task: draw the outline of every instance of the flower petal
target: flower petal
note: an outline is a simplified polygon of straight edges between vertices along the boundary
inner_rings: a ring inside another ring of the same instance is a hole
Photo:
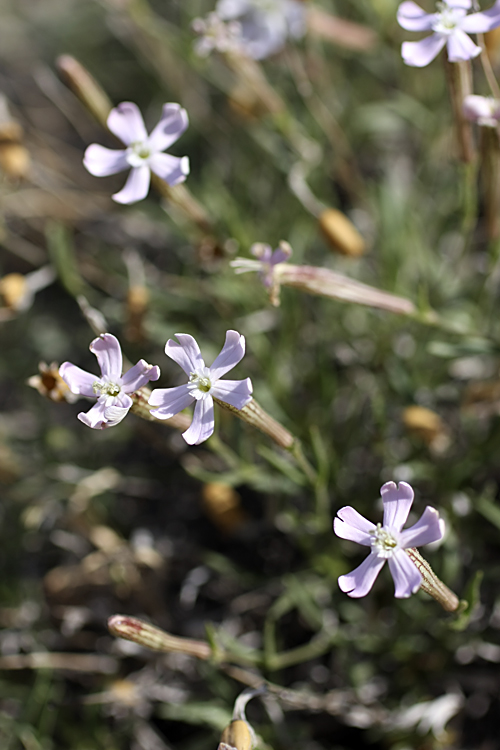
[[[168,154],[160,153],[156,153],[149,158],[148,162],[152,171],[171,186],[184,182],[190,170],[189,157],[185,156],[180,158]]]
[[[383,526],[400,531],[407,519],[414,497],[414,492],[410,485],[404,482],[400,482],[398,487],[394,482],[386,482],[381,489],[381,495],[383,500],[384,508]]]
[[[389,568],[395,584],[395,598],[408,598],[412,593],[416,593],[420,587],[422,582],[422,577],[420,573],[408,556],[403,550],[398,550],[389,560]]]
[[[93,429],[103,429],[105,422],[106,397],[101,397],[93,407],[86,413],[82,412],[77,415],[79,420],[88,426]]]
[[[175,143],[187,128],[189,123],[186,110],[176,103],[168,103],[163,106],[161,119],[155,127],[149,137],[148,142],[152,151],[159,152],[166,150],[170,146]]]
[[[125,373],[121,379],[121,384],[122,388],[125,393],[132,393],[145,385],[150,381],[156,381],[160,376],[160,367],[148,364],[145,360],[141,359],[131,368]]]
[[[184,371],[188,375],[205,366],[199,347],[196,341],[190,334],[176,334],[179,344],[170,338],[167,342],[165,348],[166,355],[173,359]]]
[[[194,445],[202,443],[212,435],[214,430],[214,412],[213,399],[208,393],[205,397],[197,401],[194,410],[193,420],[189,428],[182,435],[186,442],[190,445]]]
[[[462,60],[468,60],[478,56],[481,52],[481,48],[475,44],[469,36],[465,32],[460,29],[456,29],[448,38],[447,43],[448,60],[451,62],[456,62]]]
[[[406,30],[415,31],[426,31],[431,30],[437,14],[430,14],[426,12],[412,0],[408,0],[400,5],[397,12],[397,19],[400,26]]]
[[[446,41],[446,36],[436,33],[432,35],[416,42],[404,42],[402,45],[402,55],[404,62],[408,65],[418,67],[423,67],[429,64],[439,53],[445,45]]]
[[[370,553],[363,563],[350,573],[339,577],[338,584],[341,590],[353,598],[359,598],[365,596],[371,589],[376,579],[386,560]]]
[[[151,394],[148,403],[159,408],[150,412],[159,419],[167,419],[177,414],[191,404],[194,400],[187,384],[176,387],[163,389],[154,389]]]
[[[427,506],[424,511],[420,519],[411,527],[402,531],[400,535],[400,543],[403,548],[417,547],[437,541],[443,538],[445,530],[444,520],[440,519],[438,511],[430,506]]]
[[[128,163],[126,157],[126,152],[123,150],[112,150],[97,144],[92,144],[86,150],[84,155],[83,164],[90,174],[99,177],[106,176],[120,172],[128,168]]]
[[[474,13],[465,17],[459,26],[463,31],[469,33],[484,33],[493,29],[500,25],[500,3],[496,2],[492,7],[485,11]]]
[[[334,532],[338,537],[359,543],[366,546],[371,546],[370,532],[374,531],[376,526],[365,518],[353,508],[349,506],[345,506],[337,511],[337,516],[334,520]]]
[[[117,385],[121,378],[123,362],[120,344],[115,336],[106,332],[92,341],[90,345],[90,351],[96,355],[101,371],[103,378]]]
[[[226,332],[226,337],[224,345],[221,351],[209,369],[212,382],[216,381],[233,368],[241,361],[245,353],[245,337],[234,330],[230,330]]]
[[[251,9],[251,4],[249,0],[218,0],[215,11],[220,18],[224,20],[231,20],[239,17],[247,12]]]
[[[241,409],[252,400],[253,386],[249,377],[244,380],[219,380],[211,390],[211,395],[216,398],[231,405],[237,409]]]
[[[95,398],[96,394],[93,388],[93,384],[99,380],[98,376],[92,374],[85,371],[69,362],[64,362],[59,369],[59,373],[61,377],[67,385],[72,393]]]
[[[144,199],[148,193],[150,182],[150,171],[149,166],[145,165],[136,168],[132,168],[124,187],[121,191],[112,195],[112,198],[117,202],[123,204],[130,204]]]
[[[108,117],[107,124],[109,130],[121,140],[127,146],[135,142],[145,141],[148,138],[147,133],[142,115],[136,104],[131,102],[123,102],[113,109],[112,109]]]

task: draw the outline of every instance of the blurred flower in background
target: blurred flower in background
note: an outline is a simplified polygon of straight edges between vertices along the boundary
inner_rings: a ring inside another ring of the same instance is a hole
[[[469,120],[475,122],[481,126],[495,128],[498,126],[500,119],[500,101],[491,97],[484,97],[476,95],[469,95],[464,98],[463,105],[463,114]]]
[[[194,50],[201,57],[206,57],[213,51],[224,53],[238,50],[242,47],[241,26],[237,21],[224,22],[217,13],[213,12],[202,18],[198,18],[194,19],[191,25],[192,29],[200,36],[194,43]]]

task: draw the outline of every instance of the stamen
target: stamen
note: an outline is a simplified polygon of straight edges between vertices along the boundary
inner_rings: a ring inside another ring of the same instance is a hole
[[[392,532],[378,523],[376,529],[370,534],[372,551],[373,549],[379,557],[386,558],[391,558],[398,547],[398,541]]]
[[[121,391],[121,387],[115,383],[109,382],[95,381],[92,386],[93,390],[96,395],[105,395],[109,396],[114,397],[118,396]]]

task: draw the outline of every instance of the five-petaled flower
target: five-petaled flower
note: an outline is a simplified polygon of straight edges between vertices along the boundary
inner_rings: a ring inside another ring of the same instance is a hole
[[[102,429],[116,425],[126,416],[133,403],[130,395],[151,381],[157,381],[160,375],[160,368],[149,364],[144,360],[140,360],[122,376],[123,359],[120,345],[116,337],[108,333],[103,333],[90,344],[90,351],[96,355],[101,371],[101,377],[97,377],[68,362],[63,362],[58,372],[73,394],[94,398],[98,401],[87,413],[78,413],[78,418],[85,424],[94,429]]]
[[[419,521],[406,530],[401,530],[408,517],[414,496],[413,490],[409,484],[401,481],[398,486],[393,482],[388,482],[380,488],[384,507],[383,524],[374,524],[363,517],[353,508],[348,506],[340,509],[334,521],[334,531],[337,536],[370,547],[370,553],[360,566],[350,573],[339,577],[338,581],[340,589],[351,597],[357,598],[365,596],[371,589],[383,565],[388,561],[391,574],[394,580],[396,598],[406,598],[420,589],[423,577],[404,550],[426,544],[442,539],[444,532],[444,523],[435,509],[427,505]]]
[[[398,7],[397,20],[404,29],[412,31],[434,31],[432,35],[416,42],[404,42],[402,46],[402,56],[405,63],[412,66],[423,67],[430,63],[446,45],[449,61],[454,62],[473,58],[481,53],[481,48],[474,43],[468,35],[470,33],[483,33],[500,26],[500,2],[498,1],[487,11],[468,14],[473,0],[452,0],[437,3],[437,12],[428,14],[412,0],[406,0]]]
[[[196,401],[192,423],[183,436],[186,442],[191,445],[199,444],[209,438],[214,430],[214,414],[213,397],[240,410],[251,401],[253,388],[250,378],[243,380],[220,380],[223,376],[240,362],[245,353],[245,338],[233,329],[226,332],[225,344],[210,368],[206,366],[197,343],[193,337],[187,334],[175,334],[180,344],[170,339],[166,342],[165,353],[183,368],[189,379],[187,384],[171,388],[153,390],[148,403],[156,408],[150,412],[159,419],[167,419],[177,414],[192,403]]]
[[[241,25],[241,39],[242,47],[249,56],[257,60],[263,59],[279,51],[283,48],[288,37],[299,38],[305,34],[306,28],[306,9],[302,0],[218,0],[216,7],[216,12],[221,19],[225,21],[238,20]]]
[[[119,203],[128,204],[141,200],[147,196],[152,171],[172,187],[184,181],[189,173],[189,158],[185,156],[180,158],[162,152],[176,142],[188,126],[188,117],[185,110],[175,103],[163,104],[162,117],[152,132],[148,135],[142,116],[137,106],[131,102],[123,102],[110,112],[107,122],[109,130],[121,140],[127,148],[123,150],[112,150],[97,144],[92,144],[85,150],[84,165],[91,174],[98,177],[111,175],[131,168],[130,174],[123,189],[111,197]]]

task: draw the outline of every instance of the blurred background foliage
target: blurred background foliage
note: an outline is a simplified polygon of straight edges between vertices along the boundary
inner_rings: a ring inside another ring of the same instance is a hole
[[[275,700],[251,704],[248,715],[265,748],[498,748],[500,647],[498,457],[499,446],[499,245],[488,241],[474,171],[458,162],[444,72],[438,61],[419,71],[402,65],[395,0],[315,0],[318,6],[371,32],[358,50],[314,33],[261,64],[268,82],[287,104],[283,119],[256,112],[221,57],[201,59],[193,53],[192,19],[213,9],[209,0],[2,0],[0,11],[0,89],[11,116],[22,128],[22,155],[2,157],[0,274],[28,274],[50,265],[58,274],[23,310],[11,309],[3,289],[0,360],[0,595],[0,743],[3,750],[199,750],[216,746],[241,686],[215,665],[177,654],[157,655],[108,635],[105,619],[117,612],[141,616],[180,636],[205,639],[208,633],[243,658],[257,654],[263,676],[302,695],[294,707]],[[40,363],[70,361],[95,372],[88,346],[95,334],[76,300],[80,294],[103,315],[131,362],[141,357],[162,367],[161,387],[178,383],[179,369],[162,353],[165,341],[179,331],[195,335],[208,362],[218,353],[228,327],[246,334],[248,352],[235,377],[252,377],[256,399],[300,439],[320,478],[313,488],[286,454],[232,415],[217,411],[216,437],[209,444],[189,449],[175,430],[131,416],[111,431],[90,431],[75,419],[81,405],[50,402],[25,384]],[[123,175],[97,180],[82,165],[83,150],[92,142],[116,145],[57,76],[55,61],[60,54],[73,54],[105,89],[113,103],[136,101],[152,127],[164,102],[179,101],[189,112],[190,127],[172,151],[190,156],[189,190],[206,210],[218,241],[203,236],[154,192],[141,204],[118,207],[109,196],[123,184]],[[339,591],[336,578],[361,562],[356,546],[333,537],[330,524],[337,508],[350,503],[373,521],[380,520],[379,487],[389,479],[410,481],[416,490],[415,517],[430,503],[447,519],[447,538],[428,558],[442,579],[464,597],[479,570],[484,572],[480,601],[463,629],[423,593],[398,602],[386,569],[368,597],[354,602]],[[293,262],[328,267],[438,311],[441,324],[427,325],[388,313],[283,289],[281,307],[272,309],[255,275],[236,276],[227,262],[259,240],[275,246],[283,238],[293,245]],[[319,230],[318,220],[290,188],[290,175],[298,160],[297,137],[313,149],[306,180],[320,203],[343,211],[363,235],[369,252],[355,258],[335,253]],[[475,63],[476,93],[487,93],[479,64]]]

